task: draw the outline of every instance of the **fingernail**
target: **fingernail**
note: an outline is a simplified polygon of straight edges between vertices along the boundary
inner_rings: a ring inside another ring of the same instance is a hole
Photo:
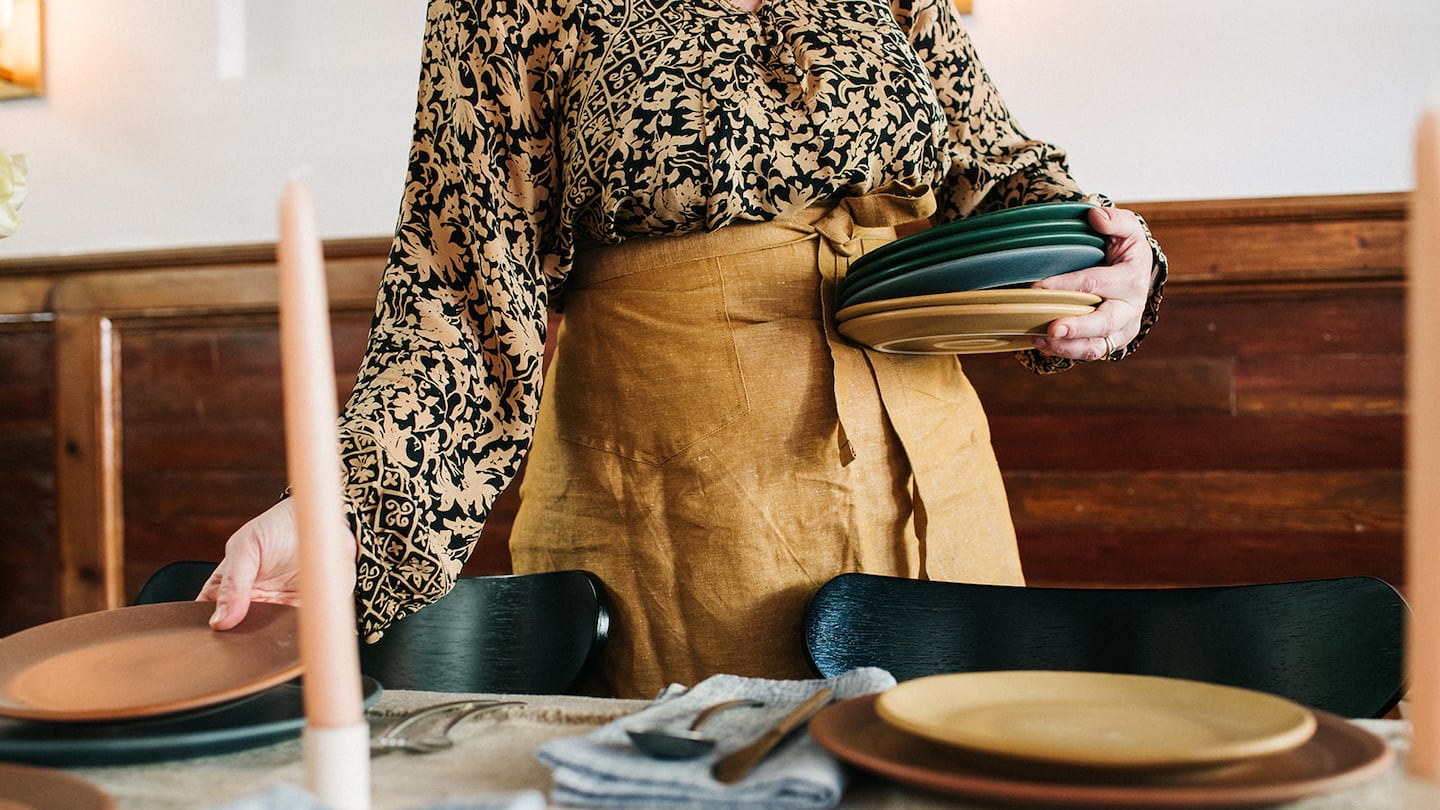
[[[1062,339],[1068,337],[1069,333],[1069,329],[1068,326],[1062,324],[1056,326],[1050,336],[1055,339]]]
[[[218,603],[208,622],[212,628],[223,620],[227,612],[227,606]]]

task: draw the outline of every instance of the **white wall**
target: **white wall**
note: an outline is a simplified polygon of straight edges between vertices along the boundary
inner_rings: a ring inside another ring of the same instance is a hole
[[[287,175],[307,166],[325,237],[383,236],[392,230],[409,138],[425,0],[48,0],[47,97],[0,103],[0,149],[31,155],[32,187],[18,235],[0,241],[0,258],[273,241],[276,196]],[[1427,101],[1440,102],[1440,3],[1435,0],[1020,0],[975,0],[969,26],[993,77],[1030,134],[1066,145],[1081,184],[1125,201],[1397,191],[1411,186],[1410,147],[1414,124]]]
[[[1403,191],[1412,187],[1412,136],[1424,104],[1440,102],[1440,0],[1015,0],[977,0],[969,27],[987,67],[1016,116],[1031,135],[1063,144],[1071,154],[1072,169],[1083,186],[1129,201]]]

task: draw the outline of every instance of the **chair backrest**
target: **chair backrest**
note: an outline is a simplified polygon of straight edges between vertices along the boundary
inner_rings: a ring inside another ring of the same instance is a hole
[[[824,677],[866,664],[886,668],[899,680],[950,672],[1035,669],[1162,675],[1244,687],[1280,695],[1305,705],[1349,717],[1380,717],[1396,705],[1403,693],[1403,641],[1407,609],[1401,596],[1385,582],[1367,577],[1219,587],[1132,589],[1033,588],[925,581],[861,574],[843,574],[824,585],[812,599],[805,618],[805,636],[811,660]]]
[[[360,670],[388,689],[531,694],[561,694],[575,691],[602,649],[609,631],[609,612],[603,584],[589,571],[570,571],[460,578],[451,592],[430,605],[392,624],[376,644],[360,644]],[[217,563],[184,561],[164,565],[140,588],[135,604],[194,599]]]

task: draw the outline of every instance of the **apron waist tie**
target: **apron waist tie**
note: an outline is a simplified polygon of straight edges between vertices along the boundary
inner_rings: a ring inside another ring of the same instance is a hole
[[[833,385],[837,414],[837,435],[842,465],[848,465],[856,456],[845,429],[849,403],[849,393],[862,375],[865,386],[876,386],[884,397],[888,375],[878,375],[870,358],[871,349],[853,346],[837,333],[834,320],[839,284],[847,272],[852,259],[895,238],[894,227],[929,217],[938,207],[929,186],[916,187],[892,183],[867,195],[842,199],[826,213],[811,223],[798,220],[778,220],[774,223],[800,231],[817,241],[817,267],[820,274],[821,317],[833,365]]]

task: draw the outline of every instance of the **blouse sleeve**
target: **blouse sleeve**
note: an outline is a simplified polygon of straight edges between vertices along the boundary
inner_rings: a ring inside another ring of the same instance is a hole
[[[538,407],[548,291],[568,269],[570,246],[558,206],[557,90],[573,21],[543,0],[432,0],[429,7],[409,168],[395,236],[381,284],[366,353],[340,423],[347,513],[358,542],[356,608],[361,635],[373,642],[389,624],[448,592],[475,544],[494,501],[514,477],[528,448]]]
[[[928,70],[947,119],[949,131],[948,169],[942,188],[937,190],[938,220],[947,221],[979,213],[1038,202],[1083,200],[1103,205],[1112,204],[1104,195],[1084,195],[1070,174],[1065,152],[1058,146],[1030,138],[1015,121],[982,66],[951,0],[891,0],[892,11]],[[1131,353],[1145,337],[1157,317],[1167,275],[1167,259],[1142,220],[1153,254],[1151,293],[1137,338],[1107,359],[1117,360]],[[1017,353],[1023,365],[1041,373],[1070,368],[1075,362],[1031,351]]]

